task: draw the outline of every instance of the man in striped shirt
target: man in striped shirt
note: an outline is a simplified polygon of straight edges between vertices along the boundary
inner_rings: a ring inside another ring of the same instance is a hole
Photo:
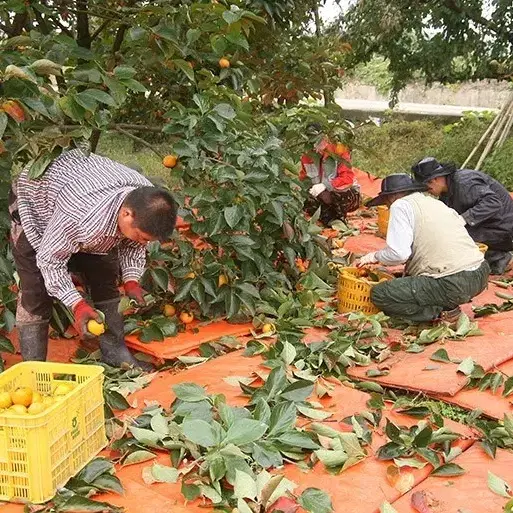
[[[126,294],[140,304],[144,304],[144,293],[139,284],[145,265],[145,246],[149,241],[169,239],[175,227],[177,207],[171,195],[163,189],[158,188],[137,172],[121,164],[95,154],[86,155],[79,148],[64,153],[51,163],[41,178],[32,181],[24,171],[13,188],[10,203],[13,255],[20,280],[20,287],[16,318],[23,360],[47,360],[48,328],[52,310],[52,298],[58,299],[73,312],[75,328],[81,337],[87,338],[91,336],[87,329],[87,322],[93,319],[101,322],[97,310],[88,303],[74,286],[69,271],[76,271],[83,275],[94,306],[105,314],[106,333],[99,337],[103,361],[112,366],[126,365],[144,367],[128,350],[125,343],[122,316],[118,313],[119,297],[118,281],[120,273]]]

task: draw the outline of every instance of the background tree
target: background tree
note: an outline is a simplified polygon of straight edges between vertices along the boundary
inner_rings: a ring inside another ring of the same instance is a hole
[[[419,70],[428,82],[439,81],[444,83],[485,78],[509,78],[513,72],[513,3],[509,0],[440,0],[429,2],[422,0],[367,0],[354,3],[339,22],[339,27],[349,39],[353,47],[351,64],[368,61],[377,54],[387,58],[393,78],[392,89],[397,93]]]

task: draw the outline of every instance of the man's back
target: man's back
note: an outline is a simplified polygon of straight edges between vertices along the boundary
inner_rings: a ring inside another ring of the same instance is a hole
[[[464,217],[467,223],[467,229],[474,240],[481,242],[494,241],[513,237],[513,201],[509,193],[502,184],[488,175],[479,171],[466,169],[460,169],[448,177],[448,192],[441,197],[442,201],[462,215],[468,212]]]
[[[18,207],[22,224],[27,237],[33,247],[37,250],[40,241],[52,217],[57,215],[68,223],[82,226],[86,232],[98,230],[99,224],[109,225],[119,203],[133,188],[152,185],[149,181],[137,172],[121,164],[95,154],[86,155],[79,149],[64,153],[51,164],[40,179],[29,180],[25,171],[20,175],[17,185]]]

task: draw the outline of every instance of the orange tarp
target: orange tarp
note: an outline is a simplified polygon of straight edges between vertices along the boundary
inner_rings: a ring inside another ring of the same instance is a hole
[[[502,419],[505,413],[513,413],[513,395],[506,397],[502,396],[503,387],[500,387],[495,394],[490,389],[483,391],[476,389],[463,389],[454,396],[450,397],[445,396],[440,398],[448,402],[470,410],[481,410],[484,414],[497,419]],[[504,373],[507,376],[513,376],[513,360],[510,360],[497,367],[495,371]]]
[[[215,321],[203,326],[199,326],[199,323],[194,323],[188,326],[186,331],[178,334],[176,337],[170,337],[161,342],[154,342],[146,343],[140,342],[136,335],[126,337],[128,347],[146,353],[161,359],[171,359],[188,353],[196,349],[202,344],[207,342],[211,342],[225,336],[237,336],[248,335],[252,328],[252,324],[231,324],[226,321]]]
[[[416,354],[403,352],[395,353],[390,360],[391,367],[388,375],[372,378],[366,376],[367,370],[378,368],[375,364],[368,367],[360,367],[349,369],[349,375],[361,379],[369,379],[390,386],[440,395],[454,395],[466,385],[467,377],[457,371],[457,364],[434,362],[430,360],[431,355],[440,348],[446,349],[450,358],[464,359],[470,357],[487,371],[513,357],[513,345],[511,341],[513,334],[513,312],[508,312],[480,319],[479,326],[484,332],[483,336],[470,337],[461,341],[450,341],[440,342],[426,346],[425,352]]]
[[[464,475],[456,477],[430,477],[392,505],[398,513],[418,513],[423,510],[415,509],[411,504],[413,492],[425,493],[433,502],[429,509],[425,509],[423,513],[500,513],[509,499],[499,496],[490,490],[487,483],[489,471],[512,485],[513,452],[497,449],[496,459],[491,459],[477,443],[453,461],[463,467],[466,471]]]

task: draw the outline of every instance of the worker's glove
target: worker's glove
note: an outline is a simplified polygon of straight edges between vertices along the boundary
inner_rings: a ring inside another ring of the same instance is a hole
[[[86,301],[82,299],[73,306],[72,310],[74,317],[74,322],[73,324],[80,338],[95,338],[95,335],[89,332],[87,324],[91,319],[101,324],[104,322],[98,311],[91,307]]]
[[[364,256],[360,258],[360,260],[356,263],[357,267],[362,267],[366,265],[378,263],[379,261],[376,257],[376,252],[371,252]]]
[[[326,191],[326,187],[324,184],[320,183],[321,184],[316,184],[312,186],[309,190],[310,195],[316,198],[322,193],[325,191]]]
[[[145,301],[144,297],[146,293],[142,287],[141,287],[137,281],[133,280],[130,280],[124,283],[124,289],[125,293],[128,297],[136,302],[139,307],[142,307],[146,305],[146,301]]]

